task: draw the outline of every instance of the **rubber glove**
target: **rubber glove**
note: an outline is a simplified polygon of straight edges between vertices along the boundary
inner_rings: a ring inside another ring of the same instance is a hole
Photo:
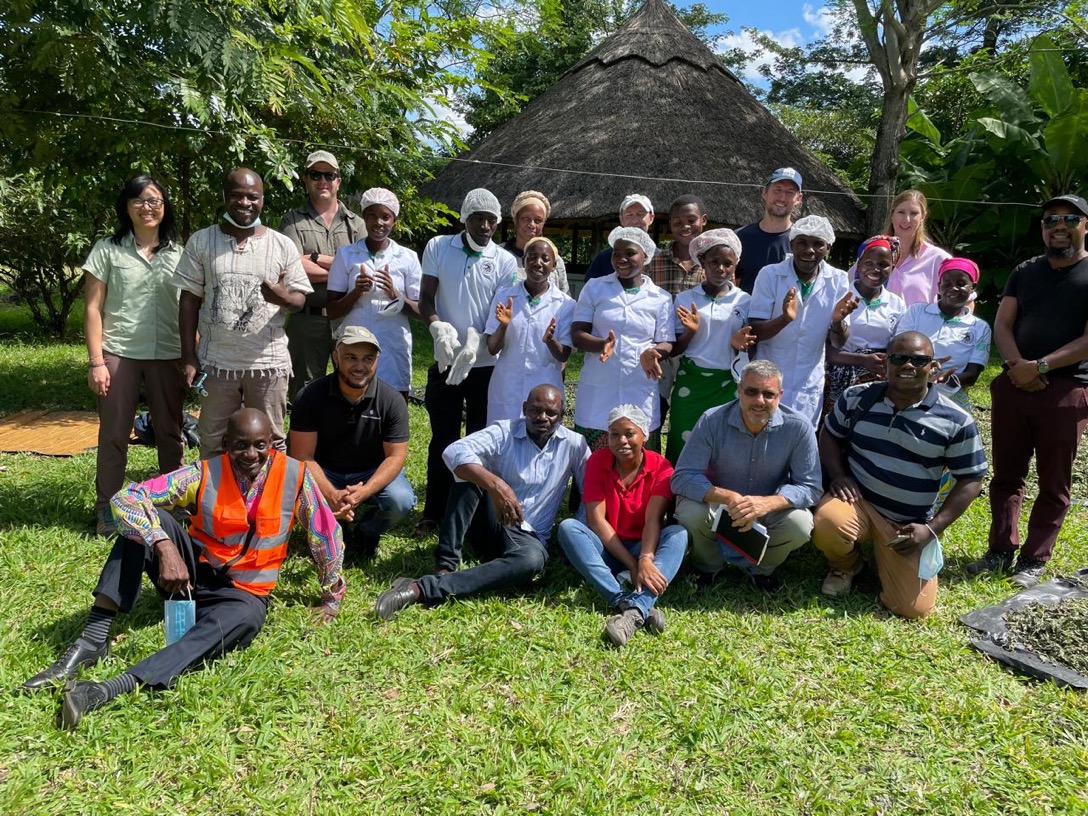
[[[476,360],[484,337],[473,328],[468,327],[465,344],[454,360],[446,379],[447,384],[453,386],[457,385],[464,381]]]
[[[440,374],[450,367],[460,347],[457,337],[457,331],[451,324],[439,321],[430,324],[429,329],[434,341],[434,355]]]

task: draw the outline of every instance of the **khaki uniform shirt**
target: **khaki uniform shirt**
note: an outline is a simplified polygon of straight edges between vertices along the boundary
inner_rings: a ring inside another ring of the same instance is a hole
[[[291,239],[298,249],[300,255],[318,254],[335,256],[337,250],[366,237],[366,230],[362,217],[352,212],[341,201],[331,226],[327,226],[324,220],[308,200],[305,204],[288,212],[281,221],[279,231]],[[327,283],[313,284],[314,291],[306,298],[306,308],[324,308],[327,303]]]

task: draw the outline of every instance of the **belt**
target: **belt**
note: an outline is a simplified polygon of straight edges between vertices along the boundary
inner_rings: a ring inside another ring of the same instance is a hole
[[[327,312],[325,307],[304,307],[302,311],[306,314],[312,315],[316,316],[327,317]]]

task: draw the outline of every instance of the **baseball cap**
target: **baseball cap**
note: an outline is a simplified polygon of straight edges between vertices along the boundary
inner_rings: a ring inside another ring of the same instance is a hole
[[[799,191],[802,189],[802,176],[798,171],[791,167],[783,167],[775,170],[767,181],[765,186],[768,186],[777,181],[784,180],[790,181],[796,184]]]
[[[647,196],[639,194],[630,194],[624,198],[619,209],[620,214],[624,213],[627,208],[636,203],[642,206],[645,211],[650,214],[654,214],[654,209],[650,199]]]
[[[305,166],[307,170],[316,164],[323,162],[332,166],[334,170],[339,171],[338,161],[332,153],[324,150],[318,150],[313,152],[307,157]]]
[[[345,344],[346,345],[362,344],[364,343],[372,345],[380,352],[381,348],[376,336],[366,327],[358,325],[344,327],[337,340],[337,345]]]
[[[1049,199],[1041,206],[1044,211],[1051,206],[1057,204],[1066,204],[1075,208],[1084,216],[1088,216],[1088,203],[1084,198],[1071,194],[1066,194]]]

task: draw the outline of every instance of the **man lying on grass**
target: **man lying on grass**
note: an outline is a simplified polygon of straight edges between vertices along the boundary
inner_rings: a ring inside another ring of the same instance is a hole
[[[82,634],[53,665],[27,680],[22,687],[33,691],[73,677],[81,666],[92,666],[109,653],[109,630],[118,611],[130,612],[139,596],[144,571],[164,596],[191,597],[195,602],[195,624],[183,636],[116,677],[102,682],[70,682],[64,687],[60,726],[69,729],[76,727],[84,714],[141,685],[168,689],[184,671],[233,649],[247,647],[264,624],[270,592],[275,588],[296,514],[304,525],[322,589],[322,604],[316,609],[318,623],[328,622],[338,614],[345,587],[342,575],[342,535],[332,512],[303,464],[272,448],[272,427],[267,415],[250,407],[236,412],[228,419],[225,454],[122,489],[112,500],[120,531],[94,591],[95,600]],[[192,509],[193,516],[186,530],[169,511],[176,508]]]

